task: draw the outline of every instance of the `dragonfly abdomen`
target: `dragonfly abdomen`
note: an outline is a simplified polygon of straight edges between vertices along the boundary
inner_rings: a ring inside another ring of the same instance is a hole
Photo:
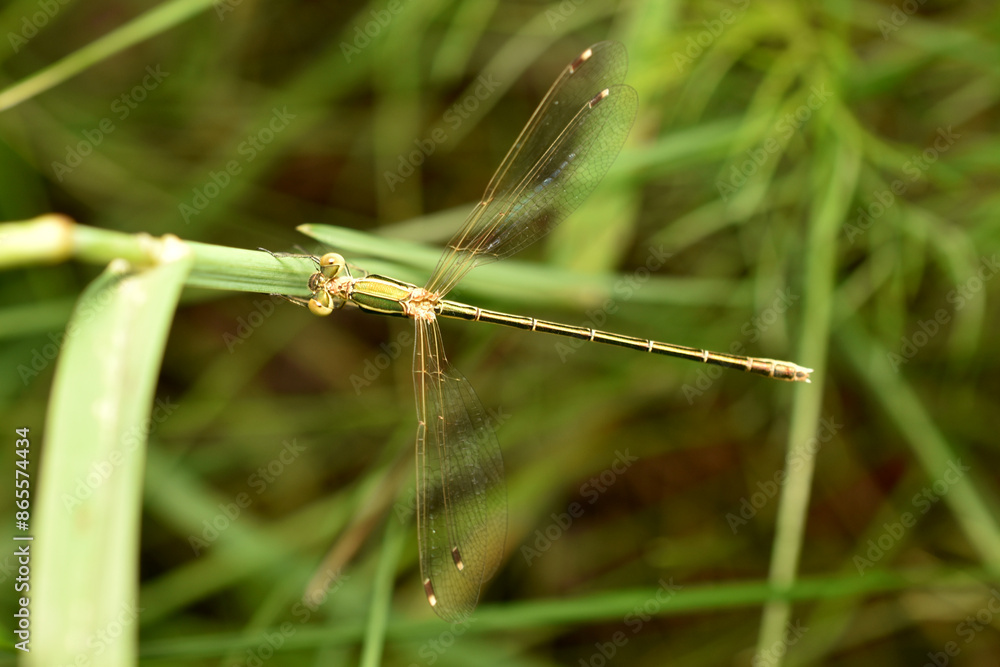
[[[611,345],[668,356],[686,359],[747,372],[757,375],[792,381],[808,381],[810,370],[792,363],[763,358],[746,357],[713,352],[707,350],[677,345],[584,327],[570,325],[523,316],[488,310],[453,301],[441,300],[437,309],[437,315],[441,317],[491,323],[519,329],[553,334],[566,337]]]

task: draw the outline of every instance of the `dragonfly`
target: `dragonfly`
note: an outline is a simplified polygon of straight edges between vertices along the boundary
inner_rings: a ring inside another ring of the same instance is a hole
[[[628,58],[623,44],[607,41],[589,47],[563,70],[537,107],[497,170],[480,201],[447,246],[428,282],[422,287],[379,275],[353,275],[343,256],[335,252],[312,258],[318,269],[309,278],[310,299],[294,299],[321,317],[347,305],[369,313],[413,319],[415,328],[413,375],[417,417],[416,452],[416,518],[421,579],[427,600],[436,614],[448,622],[463,622],[474,612],[483,586],[495,573],[504,556],[507,521],[506,490],[502,457],[495,431],[469,381],[447,361],[438,320],[445,318],[487,323],[585,340],[736,369],[775,379],[809,382],[811,370],[790,362],[720,353],[484,309],[444,298],[472,268],[508,257],[542,238],[579,207],[604,177],[619,152],[636,117],[639,95],[624,82]]]

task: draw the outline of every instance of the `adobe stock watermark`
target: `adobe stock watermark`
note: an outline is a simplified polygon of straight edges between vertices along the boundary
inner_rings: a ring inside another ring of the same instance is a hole
[[[286,106],[279,110],[275,107],[267,124],[259,129],[256,133],[247,136],[237,147],[236,151],[243,160],[229,160],[220,171],[210,171],[208,181],[201,186],[193,188],[191,202],[181,202],[178,206],[178,210],[186,224],[206,209],[213,200],[232,182],[232,178],[241,174],[244,165],[251,163],[272,143],[277,135],[287,128],[296,115],[288,112]]]
[[[112,644],[117,643],[127,629],[138,621],[139,616],[145,609],[138,606],[137,601],[124,604],[117,616],[108,621],[105,627],[99,630],[88,639],[87,643],[91,650],[86,653],[86,657],[92,659],[97,658],[110,648]],[[85,664],[77,660],[75,664]]]
[[[525,544],[521,546],[520,552],[529,568],[534,560],[550,549],[572,525],[576,519],[582,517],[586,509],[580,502],[573,501],[567,507],[566,512],[551,515],[552,522],[543,529],[535,529],[533,546]],[[623,452],[616,451],[614,461],[603,471],[582,484],[579,489],[579,495],[584,497],[589,505],[593,505],[639,458],[631,455],[627,449]]]
[[[326,568],[315,574],[312,578],[307,591],[300,600],[291,609],[292,614],[300,619],[300,623],[307,623],[312,613],[318,610],[332,594],[337,592],[343,585],[344,581],[350,577],[342,572],[342,567],[335,570]]]
[[[770,646],[755,653],[751,661],[752,667],[768,667],[778,664],[785,655],[790,647],[795,645],[810,628],[803,625],[797,618],[794,623],[790,621],[786,623],[784,632],[781,637]]]
[[[245,649],[242,659],[236,663],[231,663],[231,667],[261,667],[281,650],[286,642],[296,634],[298,628],[290,621],[285,621],[272,630],[267,630],[260,633],[260,640],[254,645]],[[324,571],[326,582],[322,595],[313,600],[302,599],[295,602],[290,609],[291,614],[299,626],[306,624],[329,596],[340,590],[348,576],[342,574],[340,569],[335,571],[329,570]]]
[[[240,345],[250,338],[255,331],[275,312],[275,305],[284,301],[281,297],[274,295],[269,295],[268,299],[259,300],[253,299],[253,309],[245,318],[241,316],[236,319],[237,325],[233,334],[228,331],[223,333],[222,338],[229,352],[233,353],[237,345]]]
[[[397,501],[394,505],[394,511],[398,519],[402,523],[407,523],[416,511],[416,492],[414,490],[408,494],[406,499]],[[504,412],[502,408],[498,409],[491,408],[486,411],[486,429],[494,434],[498,431],[500,427],[510,419],[511,415]]]
[[[284,442],[281,451],[264,466],[260,467],[247,478],[245,485],[249,490],[237,493],[232,502],[218,504],[219,512],[209,519],[203,519],[201,536],[189,535],[188,542],[195,556],[199,556],[227,530],[255,500],[269,488],[306,450],[306,446],[301,446],[294,440]]]
[[[608,316],[617,313],[620,304],[628,301],[647,283],[654,273],[660,269],[673,254],[663,250],[663,246],[659,245],[655,248],[651,247],[644,263],[635,269],[628,275],[621,278],[612,287],[612,296],[605,300],[599,307],[585,311],[587,319],[578,326],[591,329],[599,329],[607,323]],[[564,364],[573,353],[591,341],[583,339],[560,337],[554,344],[555,349]]]
[[[68,329],[60,334],[50,333],[46,336],[51,341],[40,348],[32,348],[29,366],[21,362],[16,368],[20,378],[25,386],[47,368],[51,362],[57,358],[62,347],[72,335]],[[75,333],[76,328],[71,320],[71,324]]]
[[[72,492],[65,492],[60,496],[66,511],[70,511],[88,499],[109,479],[116,469],[125,463],[127,454],[143,446],[151,434],[177,410],[178,406],[167,399],[157,398],[149,418],[144,424],[134,426],[123,434],[119,443],[104,459],[92,463],[86,476],[78,478]]]
[[[60,183],[64,177],[82,164],[85,158],[92,154],[95,148],[101,144],[105,138],[117,129],[114,118],[120,122],[126,120],[129,116],[171,73],[161,71],[160,65],[145,67],[146,74],[139,83],[115,99],[109,107],[113,117],[104,117],[91,129],[82,130],[83,139],[75,144],[66,146],[64,162],[52,161],[51,166],[54,174]]]
[[[243,0],[213,0],[213,5],[215,9],[217,17],[220,21],[224,21],[227,14],[234,12],[238,6],[242,4]]]
[[[941,476],[930,485],[924,487],[911,497],[911,505],[914,511],[903,511],[896,520],[883,523],[883,531],[878,537],[868,540],[865,555],[855,554],[853,561],[860,576],[864,575],[866,570],[873,568],[902,538],[908,530],[916,525],[920,516],[926,515],[971,469],[959,460],[950,461]]]
[[[932,143],[920,153],[912,155],[901,167],[902,173],[910,178],[908,183],[902,179],[894,179],[888,188],[874,190],[867,206],[858,206],[854,223],[845,223],[844,227],[848,240],[853,244],[873,226],[874,222],[883,216],[887,210],[895,204],[896,198],[905,194],[912,183],[918,182],[945,152],[949,151],[961,135],[952,130],[952,125],[945,128],[938,128],[936,137]]]
[[[956,625],[954,632],[963,641],[961,645],[958,641],[949,641],[943,646],[941,651],[927,652],[928,660],[920,667],[947,667],[953,658],[957,657],[962,651],[964,647],[971,643],[982,631],[993,626],[996,617],[1000,612],[1000,590],[994,587],[990,589],[990,595],[985,605],[976,611],[974,616],[968,615]]]
[[[440,632],[437,637],[429,639],[422,643],[416,653],[424,665],[434,665],[457,642],[458,638],[465,634],[471,626],[477,619],[473,616],[469,616],[461,621],[449,623],[449,628]],[[419,667],[418,663],[411,663],[408,667]]]
[[[559,24],[564,22],[581,6],[588,0],[562,0],[554,9],[550,8],[546,10],[545,14],[550,30],[554,31]]]
[[[724,518],[735,536],[739,529],[753,519],[762,508],[776,496],[787,480],[788,474],[799,470],[813,459],[823,445],[831,441],[844,426],[832,418],[821,418],[816,434],[805,443],[804,447],[793,450],[788,457],[784,467],[776,471],[771,478],[756,483],[758,490],[748,497],[741,498],[738,513],[728,512]]]
[[[683,73],[685,69],[693,64],[727,29],[731,25],[743,18],[751,0],[731,0],[732,4],[736,7],[736,11],[726,8],[721,10],[717,18],[701,21],[705,29],[692,36],[688,36],[684,50],[673,52],[673,61],[679,73]]]
[[[631,631],[631,636],[623,630],[617,630],[610,636],[610,641],[594,643],[595,651],[586,659],[580,658],[577,664],[581,667],[607,667],[623,647],[628,644],[630,638],[641,631],[645,624],[652,620],[674,597],[684,587],[673,583],[672,577],[667,581],[661,578],[659,582],[659,587],[653,595],[641,605],[635,607],[623,617],[622,624]]]
[[[395,341],[389,342],[383,342],[379,344],[380,352],[373,357],[366,358],[363,365],[364,369],[360,375],[352,373],[349,379],[356,395],[360,395],[363,389],[369,387],[404,351],[408,350],[413,341],[413,337],[409,330],[403,330],[398,335]]]
[[[773,134],[769,136],[756,147],[746,150],[747,158],[740,163],[731,165],[729,178],[725,180],[716,180],[716,186],[722,200],[726,202],[742,188],[772,156],[783,150],[795,133],[808,123],[814,112],[818,111],[832,96],[825,83],[818,86],[812,86],[805,102],[783,116],[774,125]]]
[[[371,19],[362,25],[355,25],[354,32],[354,37],[351,43],[340,41],[340,47],[346,63],[350,63],[352,59],[358,55],[373,42],[392,21],[396,16],[404,10],[406,3],[400,0],[389,0],[383,9],[374,9],[370,10]]]
[[[897,373],[903,364],[909,363],[932,339],[938,335],[951,320],[952,314],[945,308],[939,308],[932,318],[918,320],[918,328],[908,336],[901,336],[898,349],[886,353],[887,360],[892,369]],[[990,257],[982,257],[978,268],[972,276],[948,292],[946,297],[947,302],[954,305],[953,312],[959,312],[983,290],[987,282],[1000,272],[1000,262],[995,254]]]
[[[438,147],[449,139],[449,133],[439,124],[421,139],[413,139],[415,149],[407,153],[398,155],[398,164],[395,171],[385,170],[383,175],[390,192],[394,192],[395,188],[416,172],[416,168],[420,166],[436,151]],[[490,97],[500,84],[492,74],[479,76],[477,83],[472,93],[450,107],[442,116],[442,121],[453,132],[459,129],[464,122],[478,109],[481,103]]]
[[[117,298],[122,281],[126,279],[126,275],[119,275],[114,282],[90,299],[79,303],[64,331],[58,334],[50,333],[46,336],[51,341],[40,348],[32,348],[30,364],[19,363],[16,369],[25,387],[32,380],[39,376],[58,356],[65,345],[96,318],[101,317],[107,307]]]
[[[39,0],[36,4],[39,10],[29,15],[23,15],[21,22],[19,33],[8,32],[7,37],[12,49],[15,54],[43,29],[60,11],[70,0]]]
[[[79,645],[85,648],[77,653],[72,663],[76,666],[87,666],[101,663],[96,660],[114,645],[119,643],[122,637],[129,628],[136,624],[140,615],[146,609],[138,606],[137,601],[122,604],[117,613],[106,622],[104,626],[87,637]]]
[[[760,340],[767,330],[782,319],[780,316],[787,312],[796,303],[801,299],[800,295],[792,293],[791,288],[775,291],[775,296],[770,305],[745,322],[740,326],[740,333],[749,343],[753,344]],[[692,383],[687,383],[682,386],[682,391],[689,404],[693,405],[695,399],[701,396],[711,387],[714,382],[726,372],[725,368],[702,364],[696,372],[696,380]],[[742,340],[736,340],[729,346],[729,353],[734,355],[747,356],[747,350]]]
[[[877,25],[882,35],[884,40],[888,40],[889,35],[899,30],[908,21],[910,16],[914,15],[918,10],[920,6],[924,4],[927,0],[905,0],[900,4],[894,4],[890,13],[888,20],[884,19],[879,19]]]

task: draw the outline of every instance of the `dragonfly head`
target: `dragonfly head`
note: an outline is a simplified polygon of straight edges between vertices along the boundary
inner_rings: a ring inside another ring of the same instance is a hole
[[[313,290],[313,294],[308,303],[309,311],[316,315],[323,316],[331,314],[334,310],[342,308],[345,305],[346,301],[332,293],[330,287],[335,289],[339,286],[332,280],[326,280],[317,272],[310,280],[309,287]]]
[[[309,300],[308,307],[313,314],[320,316],[325,316],[331,314],[336,307],[338,306],[334,304],[333,300],[327,292],[321,288],[318,292],[314,292],[313,297]]]
[[[326,279],[330,279],[340,276],[346,267],[346,262],[342,255],[335,253],[326,253],[320,257],[318,261],[319,271]]]
[[[346,263],[343,257],[337,253],[326,253],[317,260],[318,270],[310,277],[308,285],[313,294],[308,305],[309,310],[314,314],[322,316],[329,315],[334,309],[338,309],[344,305],[343,299],[338,298],[332,294],[329,288],[336,284],[336,279],[346,271]]]

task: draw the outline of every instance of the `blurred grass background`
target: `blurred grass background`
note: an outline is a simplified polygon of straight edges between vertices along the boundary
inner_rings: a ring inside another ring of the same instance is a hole
[[[468,627],[451,628],[433,616],[420,590],[410,506],[414,423],[408,323],[343,311],[327,321],[266,295],[187,289],[171,327],[156,392],[165,410],[150,421],[139,540],[140,613],[123,630],[138,633],[140,662],[151,665],[509,664],[925,664],[993,665],[1000,650],[997,505],[998,296],[1000,13],[988,3],[760,2],[292,2],[45,3],[17,0],[0,10],[0,100],[17,104],[0,112],[0,219],[19,220],[57,211],[93,227],[254,249],[321,249],[295,227],[319,222],[366,232],[348,259],[420,283],[433,267],[434,252],[405,263],[379,256],[385,239],[441,246],[457,228],[552,80],[588,44],[611,37],[626,44],[641,110],[629,142],[599,191],[548,239],[489,274],[483,266],[452,297],[489,307],[608,329],[672,342],[792,360],[818,369],[813,385],[800,387],[597,346],[570,348],[551,338],[461,323],[443,324],[449,355],[497,419],[509,486],[508,557]],[[77,298],[103,265],[66,262],[7,270],[0,281],[3,424],[43,436],[60,338]],[[319,568],[332,587],[324,605],[313,611],[301,598]],[[5,591],[13,588],[12,556],[0,556]],[[232,521],[224,513],[242,496],[252,500]],[[647,261],[666,253],[670,258],[647,278]],[[42,71],[37,90],[13,87]],[[569,526],[563,516],[575,502],[584,510]]]

